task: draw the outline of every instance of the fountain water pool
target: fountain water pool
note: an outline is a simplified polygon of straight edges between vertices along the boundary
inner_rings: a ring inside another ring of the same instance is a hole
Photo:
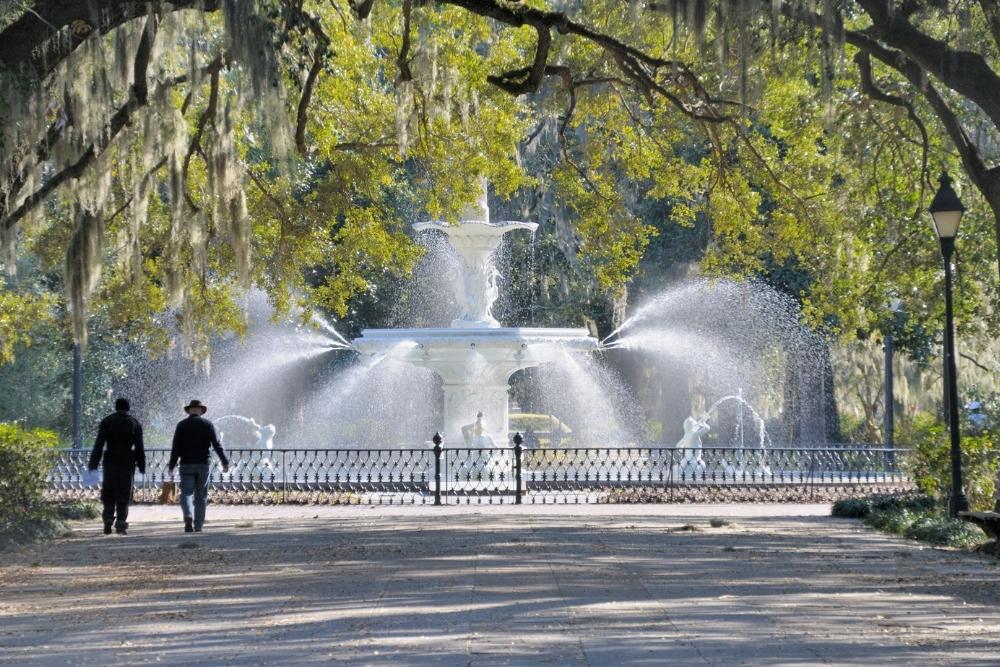
[[[561,358],[565,352],[586,353],[597,349],[598,341],[582,328],[503,328],[493,316],[492,307],[497,298],[497,272],[493,258],[504,234],[517,230],[536,230],[537,223],[510,221],[491,223],[484,184],[480,201],[463,212],[463,221],[454,226],[441,222],[424,222],[413,225],[416,231],[435,230],[444,233],[461,258],[460,274],[452,285],[461,313],[447,328],[367,329],[352,344],[358,352],[368,355],[385,355],[394,360],[431,369],[442,378],[444,393],[443,421],[445,442],[477,445],[463,434],[463,427],[476,421],[478,412],[484,413],[481,438],[491,437],[495,443],[508,443],[509,379],[515,372]]]

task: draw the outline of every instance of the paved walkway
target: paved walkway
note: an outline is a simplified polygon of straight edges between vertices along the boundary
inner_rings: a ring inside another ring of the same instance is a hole
[[[80,664],[363,665],[1000,665],[1000,565],[993,559],[932,548],[875,533],[853,521],[827,518],[825,506],[646,506],[378,508],[354,507],[211,508],[206,532],[191,537],[179,532],[175,508],[134,508],[132,535],[103,537],[95,521],[81,526],[71,538],[4,555],[0,567],[0,665]],[[713,528],[709,521],[719,516],[731,523]]]

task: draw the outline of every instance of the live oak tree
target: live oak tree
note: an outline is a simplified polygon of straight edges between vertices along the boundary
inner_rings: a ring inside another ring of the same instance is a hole
[[[353,298],[371,287],[373,274],[405,274],[419,256],[403,232],[403,216],[420,212],[453,219],[485,174],[499,194],[533,202],[531,191],[555,191],[568,252],[581,258],[602,288],[619,297],[658,230],[670,225],[710,224],[714,234],[703,265],[710,271],[758,274],[781,283],[789,275],[806,276],[794,286],[811,321],[832,331],[872,330],[891,293],[905,291],[916,317],[934,317],[936,260],[923,215],[937,166],[957,159],[994,216],[971,215],[964,231],[973,241],[962,245],[963,309],[986,316],[996,281],[983,267],[1000,259],[1000,173],[994,165],[999,102],[995,68],[1000,19],[991,2],[754,2],[750,0],[585,3],[563,12],[561,3],[486,0],[396,1],[206,0],[165,3],[110,0],[69,3],[51,1],[7,3],[0,34],[0,95],[14,102],[0,112],[0,229],[6,270],[13,271],[15,240],[62,270],[75,338],[84,339],[87,308],[105,307],[112,318],[143,322],[147,332],[162,330],[155,315],[172,308],[191,355],[204,355],[211,331],[242,326],[234,295],[250,284],[264,286],[280,306],[305,293],[309,303],[345,315]],[[523,166],[534,145],[545,140],[559,145],[558,159],[529,174]],[[669,202],[668,218],[642,217],[639,204],[649,197]],[[321,267],[322,282],[309,281],[311,267]],[[19,292],[20,309],[38,302]]]

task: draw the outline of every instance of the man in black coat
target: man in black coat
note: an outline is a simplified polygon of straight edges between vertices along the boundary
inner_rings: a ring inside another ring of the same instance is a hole
[[[223,472],[228,472],[228,460],[219,440],[214,425],[203,416],[207,411],[207,407],[198,400],[193,400],[184,409],[189,416],[177,424],[173,440],[171,454],[168,467],[171,478],[175,467],[180,461],[181,490],[180,501],[185,524],[185,532],[201,532],[204,524],[210,478],[210,447],[214,449],[223,466]]]
[[[104,533],[110,535],[113,523],[118,534],[125,535],[128,527],[127,520],[132,493],[134,472],[136,468],[144,475],[146,466],[142,427],[138,420],[129,414],[130,406],[126,398],[118,398],[115,403],[115,413],[107,416],[100,423],[96,440],[88,465],[89,470],[96,470],[103,456],[104,461],[101,494],[103,509]]]

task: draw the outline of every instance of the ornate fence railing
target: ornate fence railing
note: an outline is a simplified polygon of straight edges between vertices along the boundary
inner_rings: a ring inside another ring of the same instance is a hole
[[[241,503],[402,504],[639,502],[826,499],[871,490],[891,491],[909,488],[910,482],[900,466],[908,450],[853,446],[747,448],[743,447],[706,447],[700,450],[642,446],[530,449],[517,446],[508,448],[440,447],[365,449],[358,448],[257,450],[230,449],[230,467],[227,474],[214,462],[209,495],[217,502]],[[48,493],[53,498],[96,497],[98,484],[84,475],[89,452],[85,450],[62,450],[48,480]],[[136,501],[156,502],[164,481],[171,479],[167,469],[169,450],[147,450],[146,475],[136,475]]]

